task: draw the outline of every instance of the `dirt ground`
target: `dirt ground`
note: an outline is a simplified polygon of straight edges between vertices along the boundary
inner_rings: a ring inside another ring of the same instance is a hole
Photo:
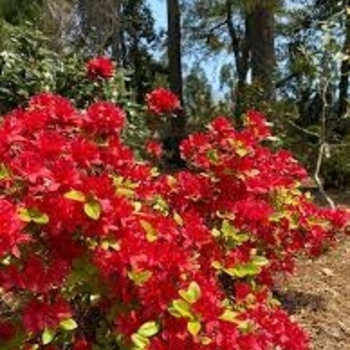
[[[288,283],[287,288],[278,291],[285,307],[297,322],[310,334],[311,350],[350,350],[350,236],[339,238],[338,245],[333,249],[324,255],[314,261],[304,260],[298,262],[296,273]],[[343,192],[332,196],[337,203],[341,203],[349,206],[350,200],[350,193]]]

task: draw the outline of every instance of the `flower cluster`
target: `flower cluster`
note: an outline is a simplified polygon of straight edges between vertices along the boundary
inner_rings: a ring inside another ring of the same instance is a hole
[[[180,102],[177,96],[169,90],[162,88],[154,90],[148,94],[147,93],[146,100],[149,113],[156,114],[156,115],[173,113],[180,108]]]
[[[97,57],[92,59],[88,62],[86,66],[89,78],[94,80],[95,79],[99,78],[104,79],[108,79],[112,77],[114,73],[113,64],[111,60],[106,57]]]
[[[244,130],[236,131],[227,118],[219,117],[210,124],[207,132],[191,135],[181,146],[182,157],[188,162],[188,168],[175,174],[162,174],[146,162],[137,161],[132,152],[121,140],[120,133],[126,118],[120,108],[108,102],[96,102],[82,113],[62,97],[46,93],[32,98],[26,109],[13,111],[5,117],[0,127],[0,294],[14,296],[5,317],[0,320],[0,345],[12,349],[64,349],[67,345],[76,350],[101,349],[207,350],[306,350],[308,345],[307,336],[278,305],[271,292],[274,272],[292,272],[295,257],[302,253],[318,254],[333,242],[334,234],[345,226],[342,212],[319,209],[299,189],[299,183],[306,175],[304,169],[285,151],[273,152],[261,143],[269,137],[270,131],[263,117],[256,111],[248,111]],[[177,100],[158,90],[147,97],[152,111],[156,113],[170,112],[179,105]],[[160,149],[152,143],[148,145],[148,151],[158,156]]]

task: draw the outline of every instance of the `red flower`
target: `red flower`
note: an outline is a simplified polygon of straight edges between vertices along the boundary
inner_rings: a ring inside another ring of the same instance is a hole
[[[0,344],[1,344],[10,340],[14,335],[16,331],[15,332],[15,327],[11,324],[0,319]]]
[[[29,237],[24,233],[22,231],[23,227],[23,223],[19,219],[16,210],[15,206],[10,202],[4,199],[0,199],[0,259],[4,258],[7,254],[11,254],[18,257],[20,255],[19,246],[29,241]]]
[[[149,155],[154,157],[156,158],[160,158],[161,155],[163,150],[162,151],[162,146],[157,140],[153,140],[151,139],[147,141],[145,146],[146,150],[146,151]]]
[[[73,345],[73,350],[90,350],[92,348],[84,338],[80,338],[76,340],[75,341]]]
[[[58,326],[61,321],[71,318],[71,312],[69,306],[67,302],[61,299],[52,304],[51,305],[37,300],[33,300],[28,303],[24,309],[22,318],[23,324],[27,332],[32,332],[34,333],[39,332],[47,328],[54,329]]]
[[[94,79],[98,78],[107,79],[112,77],[114,73],[113,64],[111,60],[106,57],[98,57],[91,59],[87,64],[87,69],[89,78]]]
[[[85,127],[90,131],[97,134],[113,134],[121,130],[124,126],[126,117],[123,111],[119,107],[112,103],[108,102],[101,101],[91,104],[87,111],[85,122]]]
[[[180,102],[175,94],[168,90],[163,88],[159,88],[146,95],[146,99],[148,110],[152,113],[159,115],[160,114],[171,113],[180,108]]]

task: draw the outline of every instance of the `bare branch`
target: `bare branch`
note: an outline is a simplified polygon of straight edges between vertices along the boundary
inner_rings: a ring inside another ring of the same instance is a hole
[[[324,155],[329,150],[329,146],[326,141],[326,111],[328,107],[327,97],[327,93],[330,82],[330,79],[325,81],[323,88],[322,94],[323,108],[322,106],[321,123],[320,144],[317,163],[314,175],[314,178],[318,186],[320,192],[324,197],[330,206],[334,210],[336,207],[334,202],[331,198],[326,192],[323,186],[323,184],[320,178],[320,172]]]

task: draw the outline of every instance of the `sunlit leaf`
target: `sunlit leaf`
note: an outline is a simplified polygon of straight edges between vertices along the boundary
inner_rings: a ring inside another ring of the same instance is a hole
[[[137,332],[137,333],[143,337],[149,338],[153,336],[158,333],[159,329],[159,325],[155,322],[153,321],[149,321],[151,322],[147,322],[140,327]]]
[[[187,329],[189,333],[193,336],[197,336],[200,331],[202,327],[200,322],[195,320],[191,321],[190,320],[187,324]]]
[[[86,197],[85,197],[84,193],[74,190],[68,191],[70,192],[65,193],[64,197],[71,200],[80,202],[84,202],[86,201]]]
[[[76,322],[73,319],[69,318],[71,319],[67,319],[60,322],[60,327],[65,330],[70,331],[76,329],[78,326]]]
[[[84,204],[84,211],[88,217],[94,220],[98,220],[101,214],[102,208],[101,210],[101,206],[98,201],[94,200],[89,200],[88,202]]]

